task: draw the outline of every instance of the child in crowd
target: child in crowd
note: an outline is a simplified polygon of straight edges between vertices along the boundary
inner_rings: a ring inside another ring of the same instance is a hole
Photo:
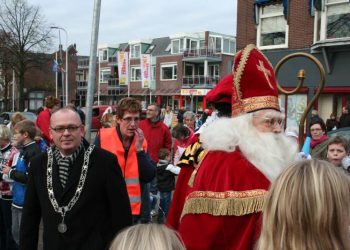
[[[19,244],[19,231],[23,206],[27,180],[28,180],[28,167],[31,159],[35,156],[41,153],[40,149],[34,140],[36,133],[36,125],[32,121],[28,120],[24,120],[17,123],[14,128],[14,140],[16,145],[22,146],[21,151],[18,156],[16,162],[14,169],[7,166],[3,166],[3,173],[8,175],[10,179],[14,181],[12,190],[13,194],[12,209],[12,231],[13,237],[16,243]]]
[[[342,164],[345,163],[344,157],[345,158],[346,158],[348,154],[349,150],[349,142],[344,138],[340,136],[336,136],[336,137],[330,139],[327,146],[327,160],[337,167],[343,167],[344,169],[348,169],[349,165],[350,164]]]
[[[273,183],[266,198],[263,209],[263,213],[262,228],[257,250],[317,250],[340,249],[350,249],[349,230],[350,208],[350,178],[344,173],[336,169],[328,162],[314,159],[300,161],[284,170],[278,178]]]
[[[185,250],[185,248],[180,237],[174,230],[170,229],[163,225],[153,224],[137,224],[126,229],[117,235],[117,236],[113,241],[109,249],[110,250],[135,250],[140,249],[171,250]]]
[[[47,143],[42,137],[42,133],[40,129],[36,126],[36,135],[34,140],[35,140],[39,147],[41,152],[47,152],[48,147]]]
[[[158,223],[163,223],[168,213],[171,201],[171,193],[175,187],[175,175],[178,175],[180,172],[180,167],[170,164],[171,156],[170,151],[166,148],[161,148],[158,153],[159,160],[157,164],[157,187],[160,193],[160,207],[161,211],[158,215]]]
[[[12,196],[12,181],[7,175],[2,173],[3,166],[12,166],[14,157],[18,151],[18,150],[10,144],[12,135],[10,129],[5,125],[0,125],[0,230],[0,248],[5,250],[10,249],[16,249],[16,245],[13,239],[11,231],[12,227],[12,216],[11,212]]]

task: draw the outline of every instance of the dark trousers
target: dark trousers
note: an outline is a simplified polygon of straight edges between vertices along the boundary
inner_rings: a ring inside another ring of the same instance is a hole
[[[168,213],[170,206],[172,195],[172,193],[170,192],[160,192],[160,210],[158,214],[158,223],[164,223]]]
[[[150,223],[151,218],[150,215],[151,210],[150,197],[149,192],[150,194],[150,185],[149,183],[145,183],[143,187],[141,201],[141,210],[140,219],[140,223],[145,224]]]
[[[11,233],[12,227],[12,212],[11,207],[12,201],[10,200],[6,200],[0,199],[0,249],[3,250],[17,250],[18,248],[12,236],[12,231]]]

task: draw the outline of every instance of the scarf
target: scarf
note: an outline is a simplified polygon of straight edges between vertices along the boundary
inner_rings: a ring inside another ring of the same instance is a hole
[[[328,138],[326,134],[325,133],[322,137],[317,140],[311,139],[310,147],[313,149],[314,148]]]
[[[62,155],[59,150],[56,146],[54,146],[53,151],[54,156],[58,165],[58,169],[59,177],[62,187],[65,188],[66,184],[67,183],[71,168],[72,167],[81,151],[85,151],[84,150],[83,142],[81,142],[79,147],[78,148],[72,155],[68,156],[62,156]]]

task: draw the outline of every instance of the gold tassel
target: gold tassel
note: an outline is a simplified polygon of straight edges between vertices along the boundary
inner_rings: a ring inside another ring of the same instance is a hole
[[[194,181],[197,171],[197,169],[193,169],[195,170],[193,171],[190,178],[188,182],[188,186],[192,188],[193,186]]]
[[[265,194],[263,195],[241,198],[232,198],[217,199],[219,198],[188,197],[185,203],[181,216],[181,218],[187,214],[209,214],[215,216],[241,216],[262,211],[263,206],[265,197]]]

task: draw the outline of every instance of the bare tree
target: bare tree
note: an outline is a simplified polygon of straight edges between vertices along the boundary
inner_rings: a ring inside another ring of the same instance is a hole
[[[26,0],[0,0],[0,32],[5,38],[1,44],[0,48],[8,53],[12,59],[9,64],[15,71],[16,76],[18,80],[19,100],[19,110],[24,110],[24,98],[25,74],[28,69],[32,67],[38,67],[42,62],[41,58],[44,54],[50,48],[51,42],[50,28],[46,25],[46,21],[40,13],[40,7],[29,5]]]

